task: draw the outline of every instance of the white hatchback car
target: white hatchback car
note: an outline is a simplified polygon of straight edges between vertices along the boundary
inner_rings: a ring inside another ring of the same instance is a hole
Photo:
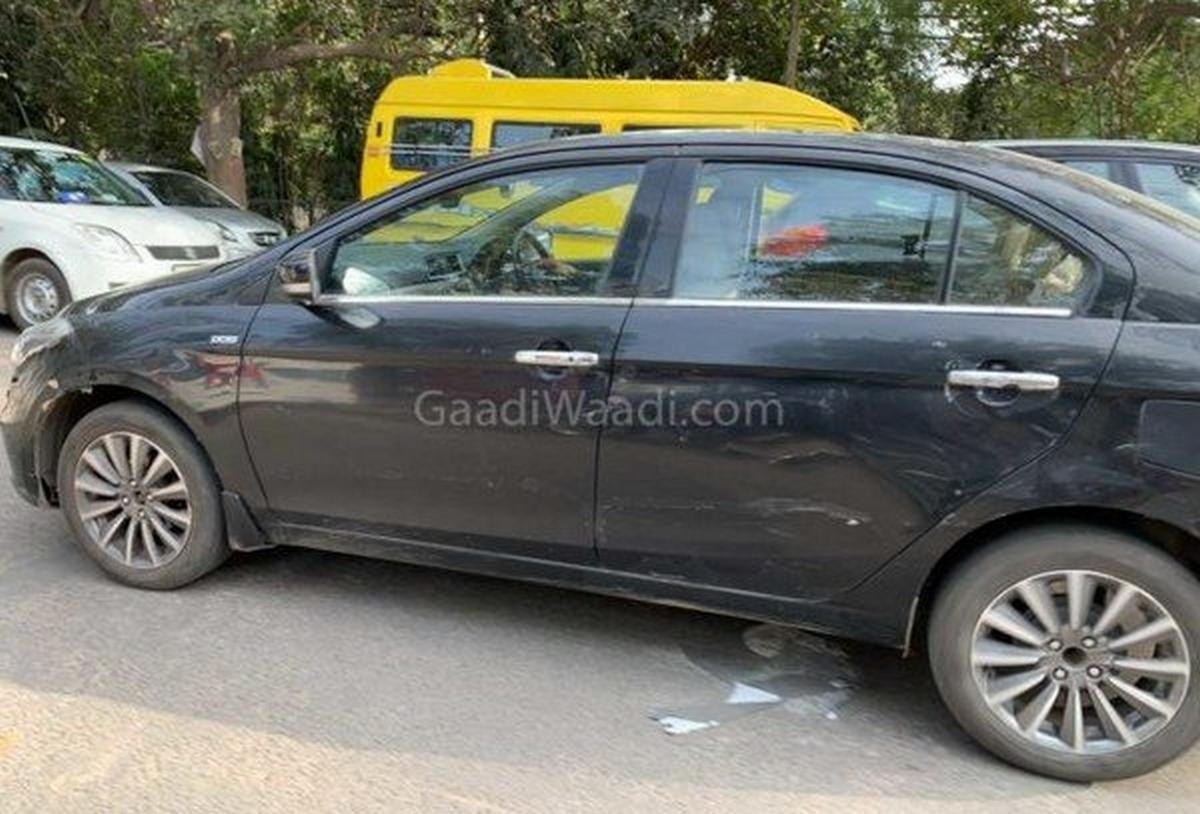
[[[228,259],[218,229],[213,225],[164,208],[152,206],[145,196],[81,151],[49,143],[0,136],[0,311],[7,312],[20,329],[49,319],[70,301],[176,272],[193,269]]]

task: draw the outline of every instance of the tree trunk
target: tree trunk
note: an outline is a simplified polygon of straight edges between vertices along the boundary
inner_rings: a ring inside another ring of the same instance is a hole
[[[797,80],[800,45],[802,29],[801,25],[802,17],[802,0],[792,0],[791,7],[789,35],[787,45],[785,69],[782,78],[782,84],[789,88],[795,88]]]
[[[247,203],[245,172],[242,154],[240,88],[216,86],[205,90],[202,96],[203,110],[200,128],[200,144],[207,176],[210,181],[243,206]]]

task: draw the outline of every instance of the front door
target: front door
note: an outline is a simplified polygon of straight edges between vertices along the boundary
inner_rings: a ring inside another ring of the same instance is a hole
[[[1057,233],[967,190],[865,167],[711,161],[695,166],[691,184],[677,192],[687,209],[671,281],[634,303],[618,349],[611,400],[642,419],[608,426],[602,439],[597,500],[598,549],[607,565],[720,588],[795,598],[822,598],[851,587],[948,513],[1013,470],[1051,448],[1071,426],[1103,369],[1120,328],[1117,318],[1086,316],[1104,265]]]
[[[318,306],[302,306],[278,297],[264,305],[247,338],[239,405],[246,439],[276,522],[298,531],[321,529],[561,559],[591,559],[595,456],[599,423],[587,420],[608,393],[611,358],[627,311],[641,228],[634,228],[654,191],[655,165],[629,162],[563,166],[509,173],[459,186],[445,184],[416,202],[398,205],[316,247],[324,261]]]

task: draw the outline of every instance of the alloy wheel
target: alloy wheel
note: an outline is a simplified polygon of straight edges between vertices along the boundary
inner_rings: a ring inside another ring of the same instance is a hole
[[[76,464],[74,480],[76,510],[90,541],[108,556],[130,568],[157,568],[173,560],[185,546],[192,523],[192,511],[187,485],[178,467],[167,453],[144,436],[128,431],[106,433],[88,445]]]
[[[55,316],[61,308],[60,296],[54,282],[44,274],[34,272],[26,275],[19,280],[17,290],[17,305],[23,318],[29,323],[43,322]]]
[[[1191,672],[1190,656],[1183,630],[1161,604],[1142,588],[1110,575],[1080,569],[1043,573],[1013,585],[993,600],[977,622],[971,646],[971,665],[977,687],[991,711],[1026,740],[1069,753],[1088,754],[1117,752],[1137,745],[1165,727],[1179,711],[1185,697]]]

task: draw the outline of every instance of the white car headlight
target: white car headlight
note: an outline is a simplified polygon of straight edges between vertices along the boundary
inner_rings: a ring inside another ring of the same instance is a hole
[[[239,241],[237,236],[234,232],[224,225],[215,221],[202,219],[209,225],[215,229],[223,242],[230,243],[238,243]]]
[[[32,325],[21,333],[11,349],[10,358],[13,366],[17,367],[32,356],[55,346],[71,336],[73,329],[70,321],[61,314],[43,322]]]
[[[91,245],[100,253],[113,258],[125,260],[139,260],[138,254],[130,242],[117,232],[109,228],[93,224],[75,224],[76,228],[86,237]]]

